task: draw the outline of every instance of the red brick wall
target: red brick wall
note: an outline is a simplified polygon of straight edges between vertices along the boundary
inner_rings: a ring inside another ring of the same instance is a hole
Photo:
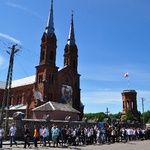
[[[21,100],[21,102],[20,100],[21,104],[26,104],[26,101],[29,95],[33,89],[33,84],[31,84],[23,86],[12,88],[11,92],[12,90],[11,94],[12,92],[11,96],[12,100],[11,101],[11,105],[17,105],[18,103],[18,99],[20,96]]]

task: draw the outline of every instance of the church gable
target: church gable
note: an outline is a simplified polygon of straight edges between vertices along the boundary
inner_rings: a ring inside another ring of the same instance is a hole
[[[62,82],[70,84],[73,84],[76,79],[78,79],[79,75],[73,71],[71,67],[68,66],[62,69],[58,72],[58,80],[62,79],[61,80]]]
[[[69,106],[74,106],[77,95],[78,91],[80,91],[79,88],[79,75],[73,71],[71,67],[69,66],[66,67],[60,70],[59,71],[57,75],[59,87],[61,89],[60,92],[61,92],[60,95],[60,102],[66,104],[71,105]],[[77,92],[74,92],[75,91]]]

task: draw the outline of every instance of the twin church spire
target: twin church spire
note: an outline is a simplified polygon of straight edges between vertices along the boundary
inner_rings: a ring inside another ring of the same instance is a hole
[[[49,13],[48,20],[47,21],[47,25],[45,31],[46,34],[51,37],[52,36],[55,34],[54,31],[55,30],[54,25],[53,10],[53,0],[51,0],[51,7]],[[67,44],[71,46],[71,45],[75,45],[75,38],[74,29],[73,16],[73,12],[72,10],[71,20],[69,32],[67,43]]]
[[[75,38],[74,29],[73,16],[73,12],[72,10],[72,14],[70,28],[68,37],[68,41],[67,44],[71,46],[71,45],[75,45]]]
[[[48,17],[47,23],[44,34],[43,34],[41,46],[40,65],[47,65],[52,67],[57,68],[56,65],[56,57],[57,39],[54,30],[54,25],[53,8],[53,0],[51,0],[51,5]],[[75,72],[77,72],[78,60],[78,51],[77,47],[75,43],[74,23],[73,16],[73,10],[71,16],[71,21],[69,31],[69,33],[66,45],[65,44],[64,55],[64,67],[68,66],[72,68]]]
[[[51,0],[51,4],[47,22],[47,24],[41,39],[40,59],[39,64],[36,68],[36,81],[35,88],[38,89],[45,100],[49,100],[62,101],[62,93],[58,93],[62,90],[61,89],[59,90],[61,84],[64,84],[69,85],[74,89],[76,90],[76,94],[72,94],[73,99],[72,102],[73,102],[72,106],[76,108],[78,110],[80,110],[80,96],[79,79],[80,75],[79,75],[77,70],[78,62],[78,51],[77,47],[75,43],[74,27],[73,18],[73,12],[71,15],[71,21],[68,38],[65,45],[64,46],[64,52],[63,56],[64,60],[63,62],[63,66],[60,70],[59,68],[56,64],[57,44],[57,39],[55,33],[54,27],[53,6],[53,0]],[[74,106],[79,105],[76,107]]]

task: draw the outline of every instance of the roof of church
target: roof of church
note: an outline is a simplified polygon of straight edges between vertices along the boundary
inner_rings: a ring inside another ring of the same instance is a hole
[[[123,90],[122,94],[123,93],[136,93],[136,91],[134,90]]]
[[[24,78],[12,81],[12,88],[22,86],[31,84],[35,83],[35,75],[34,75],[32,76],[31,76]]]
[[[55,111],[56,110],[65,111],[77,113],[81,113],[69,105],[67,104],[59,103],[50,101],[46,103],[31,110],[34,111],[51,111],[49,110]]]
[[[34,75],[32,76],[31,76],[19,79],[15,80],[12,81],[12,83],[11,87],[13,88],[22,86],[27,85],[29,85],[35,83],[35,75]],[[0,89],[5,89],[6,82],[2,81],[0,81]]]
[[[73,16],[73,12],[72,14],[71,21],[69,33],[68,38],[67,44],[70,46],[75,45],[75,38],[74,29]]]
[[[54,35],[54,25],[53,12],[53,0],[51,0],[51,7],[49,12],[48,21],[47,19],[47,24],[46,28],[45,33],[50,36]]]

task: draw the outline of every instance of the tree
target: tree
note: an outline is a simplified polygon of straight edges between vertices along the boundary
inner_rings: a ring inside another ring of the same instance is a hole
[[[127,120],[125,121],[129,120],[134,121],[139,121],[140,122],[141,121],[139,117],[138,119],[137,117],[138,116],[140,117],[141,115],[141,113],[139,112],[137,112],[137,116],[134,116],[136,115],[133,115],[132,111],[128,109],[127,110],[126,114],[123,118],[123,120]]]
[[[144,116],[145,123],[150,123],[150,111],[148,109],[148,111],[143,113],[142,116],[143,117]]]
[[[121,112],[117,113],[119,114],[109,114],[109,118],[112,119],[120,119],[121,115]]]
[[[103,119],[106,118],[106,114],[102,112],[98,112],[100,113],[88,113],[84,114],[84,118],[85,117],[88,119],[93,119],[91,120],[97,119],[101,121],[105,120]]]

